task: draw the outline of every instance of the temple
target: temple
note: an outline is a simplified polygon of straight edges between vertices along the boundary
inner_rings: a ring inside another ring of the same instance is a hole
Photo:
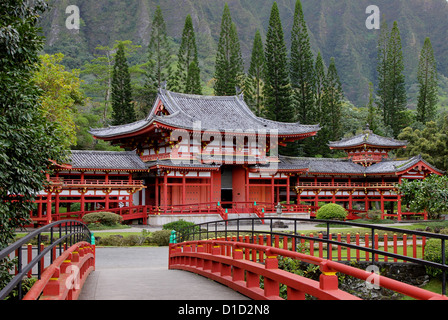
[[[443,174],[419,156],[408,159],[390,159],[389,154],[392,150],[406,147],[407,142],[378,136],[367,128],[363,133],[354,137],[329,143],[329,148],[346,151],[347,158],[339,159],[286,157],[278,154],[279,147],[317,135],[320,129],[319,125],[303,125],[299,123],[284,123],[263,119],[254,115],[241,96],[221,97],[180,94],[160,89],[155,103],[147,118],[130,124],[90,130],[93,137],[121,147],[124,152],[72,151],[70,164],[51,164],[54,173],[48,180],[47,186],[38,196],[31,218],[36,224],[45,224],[59,219],[78,218],[89,212],[106,211],[120,213],[125,220],[152,223],[147,219],[178,216],[191,217],[206,217],[228,219],[230,215],[263,215],[275,212],[277,203],[283,204],[283,213],[294,214],[306,213],[312,216],[321,205],[330,202],[341,204],[347,209],[351,220],[372,209],[380,211],[382,218],[393,217],[401,220],[403,215],[420,215],[426,218],[426,213],[412,213],[403,207],[396,186],[403,179],[424,179],[428,174]]]

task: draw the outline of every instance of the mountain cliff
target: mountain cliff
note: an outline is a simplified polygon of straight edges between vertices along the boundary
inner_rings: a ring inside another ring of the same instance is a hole
[[[67,66],[79,68],[92,58],[98,45],[112,45],[117,40],[132,40],[134,44],[142,45],[138,62],[143,62],[146,56],[145,49],[149,41],[150,27],[155,7],[160,4],[167,26],[168,33],[174,44],[173,55],[177,52],[186,15],[191,14],[195,28],[203,81],[208,82],[213,77],[216,47],[219,36],[222,12],[225,2],[228,3],[233,20],[236,24],[246,68],[249,66],[251,49],[256,28],[260,30],[264,41],[273,0],[125,0],[50,0],[51,10],[46,13],[42,23],[43,31],[47,38],[46,53],[61,52],[65,54]],[[315,56],[319,50],[328,66],[331,57],[335,57],[338,71],[342,82],[346,97],[356,105],[365,105],[368,98],[368,82],[375,82],[378,30],[368,30],[365,24],[367,17],[366,8],[373,3],[369,0],[302,0],[303,9],[308,27],[313,51]],[[418,59],[425,37],[430,36],[440,74],[448,77],[448,19],[448,6],[446,0],[377,0],[375,4],[380,8],[382,18],[387,20],[390,28],[396,19],[401,33],[408,90],[416,83]],[[287,43],[289,48],[295,0],[277,0]],[[80,8],[81,25],[80,30],[69,30],[65,27],[66,9],[68,5],[76,5]]]

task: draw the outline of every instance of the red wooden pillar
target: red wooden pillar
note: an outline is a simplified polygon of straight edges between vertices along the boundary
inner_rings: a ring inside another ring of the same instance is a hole
[[[402,195],[398,194],[397,199],[397,211],[398,221],[401,221],[402,215],[401,200],[401,196]],[[401,177],[400,176],[398,182],[400,185],[402,181]]]
[[[214,186],[213,172],[211,170],[210,172],[210,187],[209,202],[211,203],[213,202]]]
[[[168,182],[168,174],[166,171],[164,174],[163,192],[163,198],[164,196],[163,203],[164,209],[166,212],[168,204],[168,198],[167,200],[168,194],[167,186]]]
[[[103,190],[105,191],[105,208],[106,210],[110,209],[110,191],[112,190],[108,189]]]
[[[290,203],[290,176],[288,173],[287,178],[286,199],[288,206]]]
[[[157,208],[160,206],[159,187],[159,178],[157,175],[155,178],[155,204]]]
[[[52,221],[52,193],[50,192],[47,193],[46,210],[47,211],[46,214],[47,224],[51,223]]]
[[[182,205],[185,205],[186,203],[186,173],[183,173],[182,176]]]

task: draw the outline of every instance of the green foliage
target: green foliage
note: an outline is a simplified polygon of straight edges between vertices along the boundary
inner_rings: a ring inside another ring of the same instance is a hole
[[[91,213],[84,215],[83,220],[86,224],[92,224],[97,223],[108,226],[113,226],[121,223],[123,219],[120,215],[108,212],[93,212],[95,213]]]
[[[287,54],[283,31],[277,4],[274,2],[271,13],[266,41],[265,50],[266,64],[264,93],[265,99],[266,117],[271,120],[285,122],[295,122],[295,114],[292,102],[292,94],[289,80]]]
[[[169,244],[171,232],[171,230],[160,230],[152,233],[151,240],[151,241],[159,246],[168,246]]]
[[[255,34],[252,52],[250,65],[246,79],[244,87],[244,92],[245,100],[248,105],[257,116],[261,116],[263,112],[264,106],[263,86],[264,86],[265,58],[264,50],[261,35],[258,29]]]
[[[341,221],[345,220],[345,219],[347,215],[347,211],[341,206],[337,204],[331,203],[330,203],[321,207],[316,213],[316,217],[317,219],[326,220],[341,220]]]
[[[171,47],[168,40],[166,25],[160,6],[157,6],[152,23],[151,32],[151,39],[147,49],[149,54],[148,58],[152,63],[150,64],[152,67],[150,72],[153,80],[149,85],[155,93],[159,87],[160,88],[163,82],[169,79],[171,72]]]
[[[315,124],[317,120],[314,101],[315,95],[315,77],[314,62],[307,28],[300,0],[296,0],[294,19],[292,30],[290,72],[291,83],[294,93],[298,120],[303,124]]]
[[[191,16],[187,14],[183,31],[181,44],[179,50],[177,68],[172,78],[169,79],[168,88],[173,91],[182,93],[201,94],[202,90],[199,84],[200,82],[200,74],[197,49],[196,43],[196,39]]]
[[[398,186],[400,192],[403,196],[402,200],[404,205],[409,205],[412,211],[420,212],[427,211],[430,219],[439,219],[442,213],[448,211],[448,176],[440,176],[433,174],[422,180],[410,180],[404,179],[401,185]]]
[[[80,71],[78,70],[66,71],[62,63],[64,55],[60,53],[53,55],[44,55],[40,57],[41,61],[41,65],[39,69],[35,74],[33,79],[37,86],[42,90],[41,105],[41,109],[46,119],[56,124],[61,132],[63,145],[67,150],[71,146],[76,145],[77,141],[75,117],[77,112],[77,107],[84,104],[85,100],[84,92],[81,89],[81,80],[79,79]]]
[[[380,96],[378,104],[383,113],[384,124],[393,128],[394,136],[397,136],[407,123],[407,98],[405,86],[404,65],[400,32],[396,20],[389,34],[387,30],[387,24],[384,22],[381,29],[378,46],[378,74],[379,84],[378,95]]]
[[[424,260],[425,260],[442,264],[442,253],[441,240],[437,239],[431,239],[426,242],[424,253]],[[426,268],[427,274],[433,277],[441,276],[442,272],[440,269],[432,267],[427,266]],[[445,264],[448,264],[448,245],[445,248]]]
[[[216,96],[231,96],[239,93],[236,88],[242,86],[242,82],[244,71],[243,61],[236,26],[232,21],[229,8],[226,2],[224,8],[221,25],[220,40],[219,38],[215,67],[215,79],[214,92]]]
[[[180,219],[180,220],[168,223],[162,226],[163,230],[174,230],[177,232],[178,232],[188,227],[191,227],[195,225],[196,224],[192,222],[188,222],[182,219]]]
[[[13,238],[15,230],[21,227],[29,221],[29,213],[33,208],[34,195],[43,189],[49,165],[49,159],[59,162],[66,161],[67,151],[64,146],[62,133],[59,127],[54,123],[49,122],[41,110],[41,91],[33,81],[33,77],[38,70],[40,61],[39,54],[43,47],[43,39],[39,34],[38,24],[42,13],[47,7],[45,1],[37,0],[31,5],[29,1],[21,0],[5,0],[0,7],[0,89],[0,224],[1,228],[0,237],[0,250],[6,247]],[[1,275],[0,288],[9,280],[3,276],[7,274],[10,260],[1,261],[0,271]]]
[[[408,141],[408,145],[407,148],[398,152],[398,156],[416,156],[420,155],[431,164],[441,170],[448,171],[448,113],[441,117],[438,123],[434,122],[428,122],[425,127],[416,128],[408,127],[403,130],[398,137],[398,139]]]
[[[419,91],[417,107],[417,121],[424,123],[434,120],[436,109],[436,105],[438,101],[438,80],[436,63],[432,46],[428,36],[425,40],[420,56],[417,79],[419,83]]]
[[[131,82],[128,63],[125,54],[125,47],[123,43],[119,43],[112,75],[111,95],[112,99],[113,115],[113,125],[120,125],[135,122],[136,120],[134,108],[132,101],[132,93]]]

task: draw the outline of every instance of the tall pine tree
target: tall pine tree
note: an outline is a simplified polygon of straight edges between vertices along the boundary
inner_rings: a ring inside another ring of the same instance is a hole
[[[291,90],[289,79],[287,55],[287,51],[284,39],[284,35],[280,18],[278,7],[275,1],[272,7],[266,41],[265,50],[266,65],[265,72],[265,84],[264,89],[266,116],[268,119],[285,122],[296,122],[294,108],[292,103]]]
[[[342,126],[341,122],[342,110],[342,103],[344,96],[342,88],[336,67],[334,58],[331,58],[330,64],[328,68],[327,74],[324,85],[323,103],[324,107],[323,107],[325,115],[325,123],[321,123],[322,126],[327,128],[329,134],[329,138],[335,141],[340,139],[342,136]]]
[[[393,130],[395,138],[397,137],[401,130],[406,126],[405,119],[405,112],[407,108],[407,98],[406,94],[403,57],[401,39],[400,33],[397,22],[395,21],[392,28],[388,45],[387,58],[388,77],[389,79],[386,91],[387,99],[385,124],[390,126]]]
[[[377,51],[377,75],[378,87],[377,94],[378,98],[376,102],[377,106],[382,112],[383,119],[385,120],[387,116],[388,97],[387,93],[389,77],[389,70],[387,64],[387,60],[388,46],[390,35],[388,28],[387,21],[383,15],[378,42]]]
[[[438,101],[438,78],[435,59],[430,39],[428,36],[425,40],[420,57],[417,77],[419,84],[419,92],[417,108],[417,121],[421,122],[424,124],[434,119],[436,110],[436,105]]]
[[[220,39],[219,39],[215,65],[215,79],[214,92],[216,96],[231,96],[237,94],[237,87],[242,87],[242,83],[244,74],[244,67],[236,26],[232,21],[229,8],[226,2],[224,8],[221,25]]]
[[[282,122],[295,122],[296,118],[292,99],[292,95],[288,70],[287,51],[284,39],[284,35],[279,13],[278,7],[275,1],[272,7],[267,36],[265,50],[266,65],[265,72],[265,84],[264,89],[266,117],[269,119]],[[290,156],[297,156],[297,143],[289,143],[287,147],[279,147],[279,153]]]
[[[299,121],[304,124],[313,124],[317,121],[314,106],[314,62],[309,39],[308,31],[304,17],[301,1],[297,0],[296,2],[293,26],[291,36],[291,50],[290,73],[291,84],[294,92],[297,113]]]
[[[151,32],[151,38],[148,47],[149,71],[147,83],[148,93],[155,97],[157,91],[162,85],[165,82],[169,79],[171,72],[171,50],[167,35],[166,24],[164,20],[160,6],[157,6],[152,23]]]
[[[244,88],[245,99],[250,108],[254,111],[257,116],[261,116],[263,107],[263,96],[262,91],[264,82],[265,62],[265,58],[263,44],[260,32],[257,30],[255,34],[251,58],[250,68],[249,66],[248,74]]]
[[[315,124],[325,124],[327,121],[327,117],[326,110],[324,110],[324,92],[326,77],[325,65],[322,56],[319,51],[316,60],[314,69],[315,79],[315,93],[314,100]],[[311,156],[320,155],[324,155],[328,154],[328,135],[325,134],[325,130],[323,128],[315,138],[314,136],[314,140],[306,139],[303,143],[303,155]]]
[[[200,83],[200,71],[199,66],[195,32],[194,31],[193,22],[191,16],[187,15],[184,26],[181,44],[179,49],[178,58],[177,69],[173,77],[170,81],[169,86],[170,89],[177,92],[181,93],[202,94],[202,89],[198,86],[191,86],[191,83]],[[193,62],[195,67],[191,68],[191,67]],[[193,87],[195,91],[191,91]],[[188,74],[190,70],[192,73]]]
[[[112,113],[113,125],[120,125],[134,122],[136,119],[134,107],[132,101],[132,92],[130,76],[128,63],[125,54],[124,44],[119,42],[117,53],[116,53],[112,79],[112,90],[111,90],[113,114]]]

